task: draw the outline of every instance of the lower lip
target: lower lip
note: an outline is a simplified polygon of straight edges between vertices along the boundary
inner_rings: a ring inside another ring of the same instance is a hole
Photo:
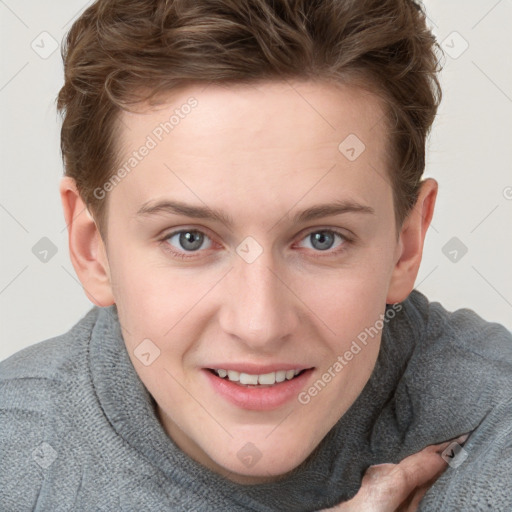
[[[314,369],[309,369],[291,380],[287,380],[267,387],[245,386],[234,383],[225,378],[221,378],[216,375],[207,369],[203,369],[214,390],[230,402],[240,408],[251,410],[270,410],[275,409],[296,398],[305,385],[311,374]]]

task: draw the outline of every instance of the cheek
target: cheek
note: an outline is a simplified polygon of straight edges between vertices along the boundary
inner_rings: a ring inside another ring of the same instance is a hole
[[[326,325],[326,337],[332,339],[332,344],[340,350],[358,336],[361,331],[373,325],[384,310],[391,269],[385,262],[385,256],[378,258],[368,258],[364,261],[359,261],[349,266],[318,273],[314,275],[302,274],[297,276],[293,288],[312,312],[316,316]]]
[[[138,335],[147,336],[151,334],[161,336],[161,325],[172,316],[172,312],[179,310],[179,304],[183,302],[183,292],[176,293],[180,283],[172,282],[170,271],[149,261],[147,255],[135,249],[125,251],[112,251],[109,257],[113,290],[117,308],[120,316],[124,321],[127,328],[130,332],[136,331]],[[120,247],[129,247],[129,244],[119,244]],[[187,292],[185,287],[185,296]]]
[[[209,303],[206,296],[215,286],[220,294],[222,285],[218,283],[219,275],[224,273],[226,269],[202,268],[170,268],[158,250],[150,252],[138,248],[124,239],[115,244],[109,257],[114,294],[119,314],[128,330],[141,337],[167,338],[170,328],[176,333],[183,326],[178,324],[201,301],[201,307],[195,310],[196,314]],[[290,267],[287,271],[286,280],[310,311],[316,324],[325,324],[328,328],[321,336],[331,340],[328,344],[339,352],[365,328],[373,325],[384,307],[390,271],[390,247],[377,243],[357,253],[359,257],[351,259],[349,263],[338,267],[314,271],[304,271]],[[119,247],[130,248],[121,251]]]
[[[146,338],[153,340],[161,349],[163,353],[180,354],[189,349],[189,340],[196,339],[203,324],[197,315],[206,302],[199,303],[215,285],[219,276],[214,272],[201,272],[188,269],[172,269],[159,259],[155,261],[147,254],[135,251],[118,252],[111,255],[111,271],[115,299],[120,319],[129,335],[124,338],[132,348]]]

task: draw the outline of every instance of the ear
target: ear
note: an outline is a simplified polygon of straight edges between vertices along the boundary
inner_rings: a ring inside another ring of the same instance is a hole
[[[114,303],[114,297],[112,291],[108,261],[105,247],[96,224],[85,205],[78,192],[74,179],[67,177],[63,177],[60,184],[60,194],[68,231],[70,257],[74,268],[89,300],[98,306],[105,307]]]
[[[389,304],[405,300],[413,289],[421,261],[426,233],[432,219],[438,188],[437,182],[430,177],[422,182],[417,201],[410,213],[403,223],[398,241],[395,263],[391,278],[386,301]]]

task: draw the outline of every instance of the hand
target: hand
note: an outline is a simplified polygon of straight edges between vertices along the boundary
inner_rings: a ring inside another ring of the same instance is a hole
[[[414,512],[427,491],[447,468],[447,464],[440,455],[452,442],[462,443],[468,438],[467,434],[456,439],[437,445],[430,445],[419,452],[405,458],[398,464],[382,464],[369,467],[364,475],[359,492],[350,500],[328,509],[324,509],[319,512]]]

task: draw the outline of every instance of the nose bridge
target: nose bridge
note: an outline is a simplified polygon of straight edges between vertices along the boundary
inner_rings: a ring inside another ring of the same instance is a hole
[[[269,251],[263,253],[255,260],[249,263],[242,258],[236,259],[234,272],[230,272],[227,294],[228,298],[224,306],[221,323],[225,332],[234,336],[240,341],[254,349],[258,348],[262,349],[271,350],[281,343],[285,337],[293,332],[296,326],[297,319],[292,300],[293,296],[279,277],[279,272]]]

